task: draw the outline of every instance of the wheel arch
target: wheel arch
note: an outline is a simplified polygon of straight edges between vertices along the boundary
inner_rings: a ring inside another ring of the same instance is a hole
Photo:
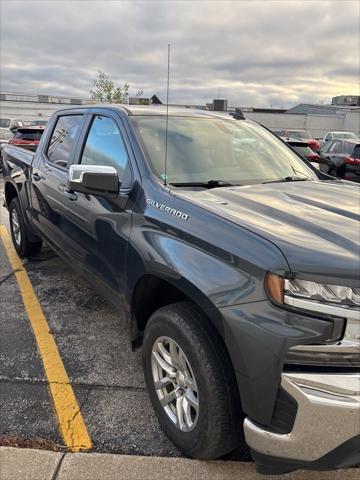
[[[141,342],[142,331],[145,329],[147,322],[152,314],[158,309],[164,306],[183,301],[190,301],[205,315],[214,326],[223,339],[224,328],[221,313],[213,303],[193,284],[183,278],[174,279],[162,276],[157,272],[147,272],[138,278],[131,293],[129,304],[130,309],[131,337],[132,341],[136,344]]]
[[[14,184],[8,181],[8,182],[5,183],[5,199],[6,205],[8,208],[10,204],[13,199],[13,198],[18,197],[21,205],[21,202],[19,193],[17,189],[14,185]]]
[[[23,202],[27,202],[27,199],[24,200],[23,195],[14,183],[8,180],[5,184],[4,192],[5,200],[5,204],[8,209],[12,200],[15,198],[18,198],[23,218],[28,230],[26,231],[30,241],[35,242],[39,241],[39,237],[32,227],[26,214],[25,213],[26,206]],[[22,192],[26,195],[25,191]]]

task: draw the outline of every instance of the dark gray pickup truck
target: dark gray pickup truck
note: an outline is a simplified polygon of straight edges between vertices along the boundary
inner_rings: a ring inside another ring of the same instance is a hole
[[[189,457],[218,458],[237,448],[245,453],[248,445],[261,473],[281,473],[299,468],[320,469],[342,468],[360,463],[360,368],[359,187],[328,176],[316,170],[270,132],[255,123],[205,112],[171,109],[168,117],[163,107],[126,107],[109,105],[56,111],[48,125],[36,154],[9,145],[4,149],[5,193],[14,245],[19,255],[32,256],[39,252],[43,240],[82,274],[115,305],[128,322],[133,347],[142,344],[145,377],[151,402],[167,435]]]

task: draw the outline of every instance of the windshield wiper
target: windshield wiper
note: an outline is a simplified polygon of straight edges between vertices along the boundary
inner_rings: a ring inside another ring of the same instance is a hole
[[[309,177],[305,177],[291,176],[287,176],[287,177],[261,182],[264,184],[272,183],[287,182],[304,181],[308,181],[313,180]]]
[[[208,180],[210,181],[200,182],[201,181],[195,182],[170,182],[171,185],[178,187],[202,187],[210,189],[210,188],[223,187],[237,186],[240,184],[236,184],[221,180]]]

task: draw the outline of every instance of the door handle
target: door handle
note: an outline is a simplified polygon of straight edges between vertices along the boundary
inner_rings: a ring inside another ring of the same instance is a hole
[[[67,198],[73,201],[76,201],[77,199],[77,194],[67,189],[64,189],[64,193]]]
[[[35,173],[32,175],[32,179],[35,181],[37,181],[41,180],[41,176],[37,173]]]

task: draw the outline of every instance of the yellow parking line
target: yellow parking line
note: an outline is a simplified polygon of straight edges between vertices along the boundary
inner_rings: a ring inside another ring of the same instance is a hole
[[[38,349],[43,362],[45,371],[58,420],[61,434],[65,443],[69,450],[74,452],[84,450],[88,450],[92,448],[92,443],[86,427],[77,401],[53,336],[28,276],[16,251],[12,243],[8,232],[5,225],[0,225],[0,234],[10,263],[15,273],[18,284],[26,311],[36,340]]]

